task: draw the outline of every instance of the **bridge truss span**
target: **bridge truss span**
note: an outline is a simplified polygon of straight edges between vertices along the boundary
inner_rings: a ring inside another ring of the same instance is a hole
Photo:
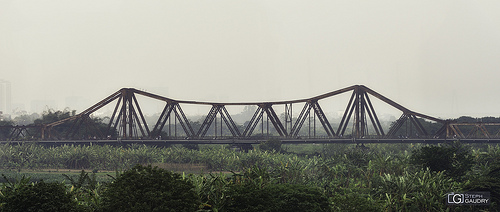
[[[309,98],[286,101],[235,103],[208,102],[177,100],[131,88],[123,88],[78,114],[62,120],[38,126],[41,140],[150,140],[181,141],[185,140],[212,143],[216,140],[244,141],[261,140],[275,138],[297,144],[302,140],[313,141],[317,143],[352,140],[364,141],[399,140],[408,139],[413,140],[461,138],[465,139],[480,138],[493,139],[496,135],[489,132],[480,124],[473,133],[464,133],[459,129],[462,125],[413,111],[362,85],[356,85]],[[156,112],[155,120],[145,116],[138,97],[163,102],[163,109]],[[397,119],[390,123],[381,119],[377,108],[381,104],[402,114]],[[187,105],[192,106],[210,108],[206,114],[196,120],[192,120],[193,115],[183,111]],[[113,107],[112,112],[105,123],[95,121],[96,113],[105,107]],[[12,126],[13,131],[8,140],[23,140],[23,127]],[[229,112],[228,107],[244,107],[248,113],[246,117]],[[329,100],[345,106],[332,109],[340,114],[331,114],[332,105],[326,104]],[[349,97],[347,102],[339,101],[337,96]]]

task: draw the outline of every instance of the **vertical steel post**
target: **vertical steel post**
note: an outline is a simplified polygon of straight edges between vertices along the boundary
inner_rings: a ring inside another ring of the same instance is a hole
[[[311,114],[309,111],[308,116],[308,138],[311,138]]]
[[[260,116],[261,118],[261,136],[264,136],[264,132],[263,134],[264,130],[264,122],[263,115],[264,111],[262,108]]]
[[[214,135],[216,139],[217,137],[217,113],[215,113],[214,118],[214,122],[215,120],[214,125]]]
[[[316,114],[314,111],[313,116],[313,136],[315,139],[316,135]]]
[[[267,133],[267,137],[269,137],[269,115],[266,115],[266,123]]]
[[[286,133],[290,136],[290,135],[292,128],[293,120],[292,107],[292,103],[285,103],[285,129]],[[289,129],[288,127],[289,125]]]
[[[174,137],[177,138],[177,115],[175,115],[174,118]],[[177,108],[174,109],[175,114],[177,114]]]

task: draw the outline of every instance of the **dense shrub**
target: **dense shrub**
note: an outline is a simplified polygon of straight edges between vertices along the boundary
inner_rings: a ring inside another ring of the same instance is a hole
[[[0,197],[0,211],[11,212],[20,212],[41,211],[60,212],[83,211],[69,193],[66,192],[66,187],[61,183],[46,183],[42,181],[41,182],[28,184],[29,178],[27,181],[23,180],[19,182],[11,183],[4,185]]]
[[[459,191],[459,185],[451,178],[445,175],[444,172],[434,172],[426,169],[415,172],[405,172],[402,176],[397,175],[385,174],[374,179],[374,185],[375,191],[374,198],[379,198],[383,203],[383,211],[442,211],[446,210],[445,200],[446,194],[452,191]]]
[[[474,164],[473,158],[471,154],[469,149],[461,144],[456,143],[451,145],[435,146],[436,145],[429,146],[425,146],[419,149],[414,150],[410,158],[411,163],[418,166],[427,167],[432,171],[440,172],[445,171],[446,175],[450,176],[457,180],[463,179],[468,171],[470,171]]]
[[[290,212],[299,211],[308,212],[306,211],[314,212],[331,211],[328,199],[317,189],[306,185],[290,184],[272,184],[261,188],[248,184],[239,184],[233,186],[230,191],[230,202],[226,211],[252,212],[256,211],[267,212]]]
[[[281,151],[281,147],[282,143],[279,139],[269,139],[269,140],[261,142],[259,145],[259,149],[262,151],[270,151],[279,152]]]
[[[126,171],[116,179],[113,183],[109,184],[107,190],[103,192],[101,210],[106,211],[172,211],[179,212],[183,211],[190,212],[194,211],[198,208],[199,200],[192,183],[184,179],[178,174],[155,167],[137,165]]]
[[[191,150],[199,150],[199,148],[198,144],[182,144],[183,147]]]
[[[332,198],[333,205],[333,209],[336,211],[362,212],[368,211],[373,212],[382,211],[382,210],[375,200],[369,198],[369,195],[364,192],[358,191],[355,191],[347,193],[335,193]]]
[[[269,172],[265,167],[252,166],[239,173],[235,173],[231,176],[227,176],[223,174],[206,176],[200,175],[199,176],[191,175],[190,177],[195,182],[196,188],[204,203],[204,209],[210,211],[310,211],[330,211],[331,209],[328,198],[318,187],[302,184],[298,184],[280,183],[280,176],[275,173]]]
[[[486,173],[478,176],[473,176],[464,186],[463,190],[468,191],[479,191],[483,192],[485,191],[490,192],[491,199],[491,203],[490,207],[491,211],[500,211],[500,162],[498,161],[487,168]]]

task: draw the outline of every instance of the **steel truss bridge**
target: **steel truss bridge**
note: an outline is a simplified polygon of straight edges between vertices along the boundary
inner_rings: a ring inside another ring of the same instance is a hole
[[[240,103],[225,103],[176,100],[132,88],[123,88],[78,114],[62,120],[42,125],[20,126],[1,126],[0,129],[9,128],[9,134],[3,143],[34,142],[29,138],[34,138],[33,132],[39,133],[35,142],[50,144],[63,144],[67,143],[90,144],[142,143],[155,145],[170,144],[252,144],[275,138],[289,144],[316,143],[439,143],[457,140],[474,143],[500,143],[500,123],[458,123],[451,120],[444,120],[413,111],[362,85],[355,85],[311,98],[287,101]],[[345,107],[340,109],[342,118],[334,124],[323,110],[326,106],[322,102],[350,92],[350,97]],[[137,96],[163,102],[165,105],[154,125],[148,125]],[[372,98],[400,112],[400,117],[389,126],[383,127],[372,102]],[[195,123],[187,118],[188,116],[181,108],[186,105],[209,106],[210,109],[202,121]],[[242,125],[236,123],[227,108],[233,106],[254,108],[253,116]],[[107,105],[115,106],[106,126],[92,121],[95,113]],[[300,113],[293,113],[298,104]],[[284,111],[278,115],[277,111],[281,111],[280,107]],[[435,126],[431,130],[430,125]]]

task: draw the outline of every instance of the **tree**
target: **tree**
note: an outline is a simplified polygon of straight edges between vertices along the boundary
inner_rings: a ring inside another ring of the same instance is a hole
[[[36,113],[32,113],[31,115],[25,114],[19,115],[21,116],[16,116],[13,120],[14,124],[17,125],[26,125],[33,124],[36,119],[40,118],[40,115]]]
[[[99,138],[103,139],[109,136],[113,138],[116,137],[117,132],[108,132],[108,125],[104,123],[103,117],[102,118],[83,115],[72,121],[67,121],[59,124],[51,128],[51,136],[58,138],[69,138],[88,139]],[[34,120],[34,125],[43,125],[52,123],[72,117],[76,115],[76,111],[67,108],[63,111],[59,111],[49,110],[43,113],[41,118]],[[39,135],[41,134],[40,130],[36,128],[36,131],[29,134]],[[109,134],[103,134],[107,132]]]
[[[415,125],[411,120],[407,119],[401,127],[396,131],[395,135],[401,137],[411,137],[420,136],[424,136],[426,135],[419,134],[419,131]],[[441,123],[429,121],[425,119],[421,118],[417,118],[417,120],[422,126],[425,130],[427,134],[427,135],[431,136],[436,134],[442,126],[442,124]],[[398,122],[396,121],[395,121],[390,124],[391,128]]]
[[[463,189],[466,191],[479,191],[483,192],[485,191],[490,192],[491,202],[490,207],[491,211],[500,211],[500,206],[499,208],[500,202],[500,161],[495,161],[490,165],[485,172],[479,175],[471,176],[469,182],[465,183]]]
[[[277,184],[277,179],[272,176],[265,168],[260,168],[256,166],[246,169],[242,174],[234,174],[232,181],[234,184],[230,185],[227,194],[227,206],[223,211],[236,211],[240,212],[261,211],[271,212],[304,211],[318,212],[325,211],[331,211],[331,207],[328,199],[325,194],[321,192],[318,188],[306,185],[298,184],[291,184],[285,183],[281,184]]]
[[[438,146],[434,145],[430,146],[425,146],[419,149],[414,150],[410,158],[411,163],[418,166],[427,167],[432,171],[438,172],[445,171],[446,175],[458,180],[462,179],[468,171],[470,171],[474,163],[473,158],[471,154],[469,149],[457,142],[453,144],[449,145]]]
[[[174,211],[178,212],[183,211],[190,212],[195,211],[198,207],[200,202],[192,183],[184,179],[178,174],[155,167],[137,165],[126,171],[112,182],[102,194],[102,202],[101,207],[102,211]]]
[[[234,211],[245,212],[256,211],[277,212],[308,211],[312,212],[331,211],[331,208],[327,197],[316,188],[304,185],[296,184],[272,184],[261,188],[248,184],[237,184],[232,187],[229,193],[231,199],[227,211]]]
[[[76,113],[76,111],[75,110],[69,111],[71,110],[67,108],[63,111],[57,110],[59,111],[50,110],[44,111],[41,118],[35,120],[34,123],[38,125],[42,124],[46,124],[55,122],[63,119],[68,118],[75,115]]]
[[[11,182],[6,179],[8,183],[4,185],[0,197],[0,205],[1,203],[0,211],[18,212],[41,211],[62,212],[83,211],[82,207],[78,206],[77,202],[72,198],[71,194],[67,193],[65,185],[61,183],[46,183],[43,181],[37,183],[29,184],[29,178],[23,178],[19,181]]]
[[[2,126],[12,126],[13,124],[13,122],[11,121],[6,121],[0,120],[0,135],[0,140],[4,140],[4,139],[8,138],[11,132],[11,128],[6,128],[8,127],[2,128],[1,127]]]
[[[263,151],[271,151],[280,152],[281,150],[281,144],[282,144],[281,140],[280,140],[276,138],[273,138],[266,141],[260,143],[259,145],[259,149]]]

